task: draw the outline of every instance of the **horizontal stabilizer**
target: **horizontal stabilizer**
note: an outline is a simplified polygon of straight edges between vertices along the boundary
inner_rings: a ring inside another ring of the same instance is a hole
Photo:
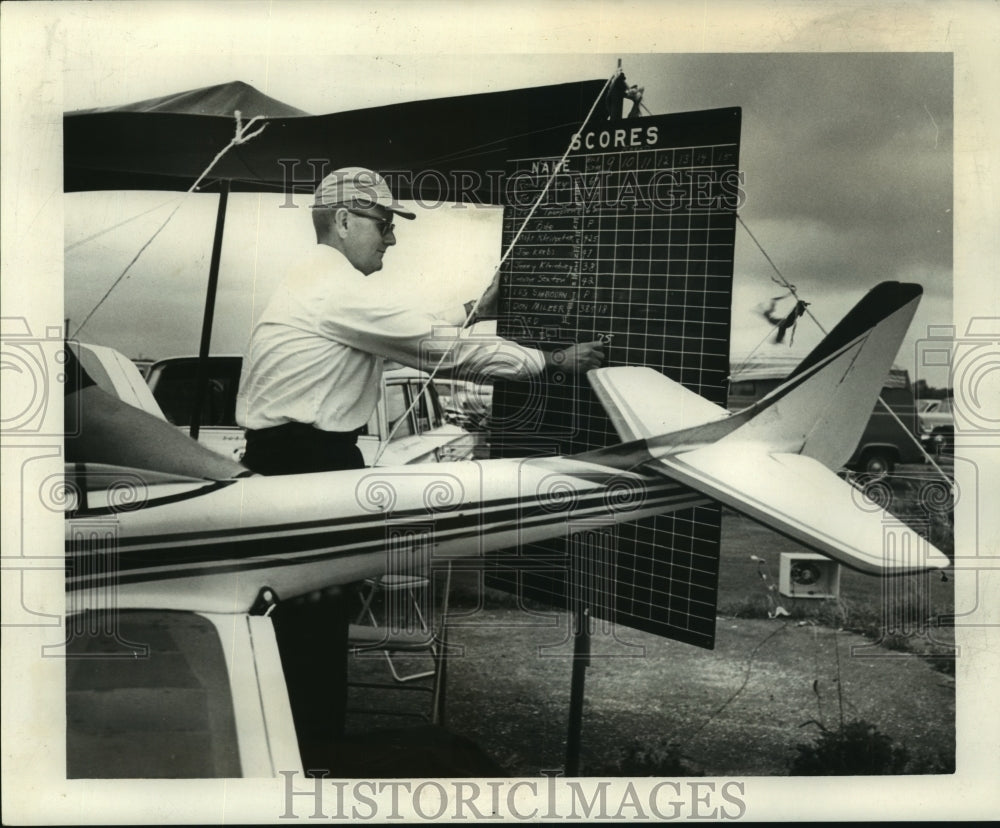
[[[607,412],[620,438],[627,442],[679,431],[728,416],[727,411],[653,369],[646,367],[623,366],[598,369],[588,372],[587,376],[595,393]]]
[[[950,566],[949,558],[815,459],[795,454],[771,453],[761,447],[744,446],[738,453],[728,446],[714,445],[662,458],[649,465],[672,479],[679,481],[850,567],[871,574],[900,574]]]

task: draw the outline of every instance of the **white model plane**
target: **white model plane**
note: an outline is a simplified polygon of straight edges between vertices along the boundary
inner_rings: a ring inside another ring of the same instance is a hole
[[[74,609],[106,609],[104,587],[112,576],[117,608],[179,609],[213,613],[247,613],[264,590],[278,600],[404,568],[415,544],[397,541],[406,535],[437,556],[469,556],[567,534],[574,525],[624,522],[717,500],[827,556],[863,572],[887,576],[949,566],[950,559],[835,474],[856,445],[920,299],[921,287],[888,281],[875,287],[773,392],[750,408],[731,414],[649,368],[613,367],[590,371],[589,379],[625,443],[575,456],[474,461],[216,481],[189,479],[113,467],[87,466],[78,477],[79,501],[66,522],[67,586]],[[116,556],[112,567],[94,563],[104,553]]]

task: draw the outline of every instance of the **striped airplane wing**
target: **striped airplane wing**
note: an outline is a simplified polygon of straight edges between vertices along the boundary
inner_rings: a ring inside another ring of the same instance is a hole
[[[949,559],[927,541],[816,460],[803,455],[767,452],[759,445],[747,444],[740,448],[714,445],[653,461],[648,467],[706,494],[823,554],[860,571],[879,575],[900,574],[949,566]]]

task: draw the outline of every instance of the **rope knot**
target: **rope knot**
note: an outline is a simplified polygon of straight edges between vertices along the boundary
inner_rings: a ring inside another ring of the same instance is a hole
[[[255,116],[248,121],[245,125],[242,122],[242,115],[240,110],[235,110],[236,128],[234,137],[230,143],[230,147],[242,144],[261,134],[267,126],[266,123],[253,133],[247,134],[247,130],[257,121],[262,120],[263,116]]]

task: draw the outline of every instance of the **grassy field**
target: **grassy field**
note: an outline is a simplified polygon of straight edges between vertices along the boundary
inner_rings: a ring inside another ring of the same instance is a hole
[[[744,517],[727,511],[724,515],[719,580],[719,614],[734,617],[771,617],[779,607],[791,617],[857,632],[888,648],[925,654],[941,671],[953,673],[953,631],[947,621],[954,612],[954,582],[948,575],[931,573],[884,579],[840,567],[840,596],[827,599],[787,598],[776,591],[781,553],[802,553],[802,546]],[[938,475],[926,466],[907,466],[888,478],[858,483],[902,521],[928,539],[945,554],[953,554],[953,511],[943,497],[945,491]]]
[[[802,545],[728,509],[723,511],[718,590],[718,615],[725,617],[767,619],[776,615],[856,632],[888,648],[919,653],[939,659],[938,668],[946,672],[952,671],[953,632],[946,621],[954,611],[954,584],[948,575],[929,573],[884,579],[840,566],[840,590],[837,598],[791,598],[778,594],[781,553],[798,554],[807,551]],[[925,537],[945,554],[953,554],[953,513],[939,474],[926,465],[901,466],[892,476],[876,479],[857,479],[856,485],[901,521]],[[475,600],[479,589],[475,579],[466,574],[454,576],[453,601],[458,608]],[[514,598],[495,592],[490,600],[497,605],[518,605]]]
[[[791,599],[777,594],[780,554],[804,552],[798,544],[730,511],[723,512],[715,650],[705,650],[632,630],[621,631],[625,639],[644,650],[641,658],[596,658],[587,670],[582,767],[587,775],[777,775],[821,772],[845,761],[852,773],[947,773],[954,758],[954,656],[952,629],[940,622],[954,611],[953,583],[937,573],[882,580],[841,567],[839,596],[831,599]],[[460,651],[448,668],[448,727],[472,740],[511,775],[528,776],[563,765],[571,651],[568,616],[494,590],[482,590],[477,573],[462,572],[453,580],[452,603],[455,614],[450,640]],[[897,515],[931,537],[942,551],[952,551],[950,512],[929,488],[930,471],[916,466],[868,488]],[[793,764],[803,744],[814,770],[796,770]],[[863,771],[865,758],[882,751],[882,769]],[[377,723],[367,716],[355,724],[363,732]],[[595,654],[616,641],[594,639]],[[901,687],[907,687],[907,705],[898,704]],[[391,717],[378,725],[399,726]]]

